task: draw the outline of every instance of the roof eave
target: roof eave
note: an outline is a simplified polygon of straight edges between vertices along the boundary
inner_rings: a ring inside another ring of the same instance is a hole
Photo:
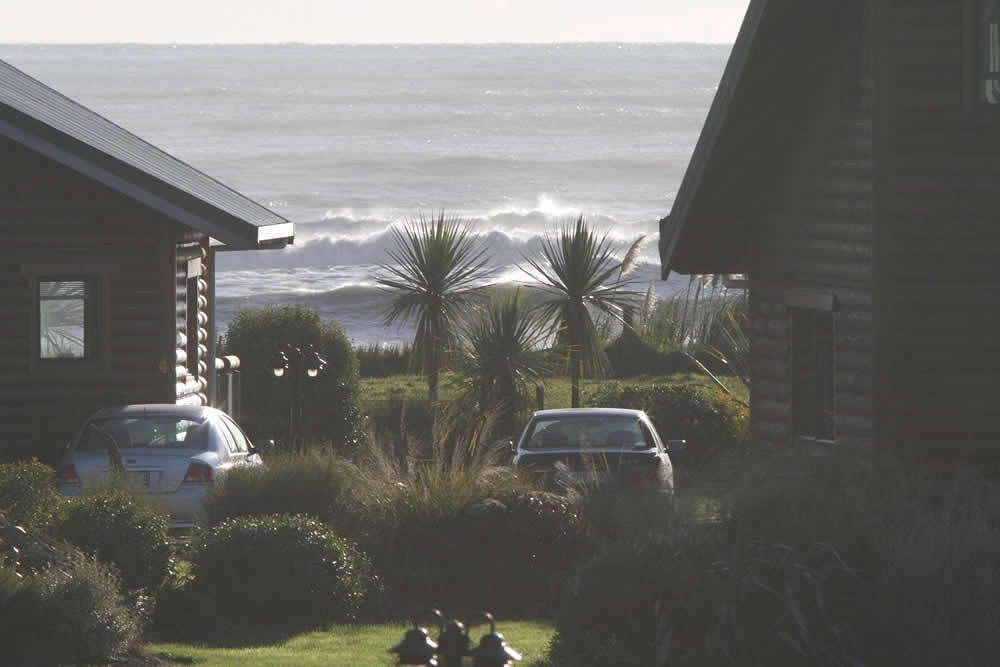
[[[679,189],[670,214],[660,221],[661,276],[665,280],[669,276],[673,263],[673,258],[685,229],[690,226],[694,203],[704,180],[704,176],[716,150],[719,138],[729,118],[733,99],[737,92],[748,62],[756,44],[760,26],[771,0],[751,0],[739,33],[690,162]]]
[[[286,245],[292,242],[294,234],[293,223],[286,221],[272,225],[256,225],[217,209],[161,181],[157,181],[161,187],[171,189],[177,196],[167,197],[142,182],[155,179],[121,163],[69,136],[59,133],[57,137],[48,137],[45,133],[29,126],[35,123],[15,110],[7,110],[12,113],[0,116],[0,135],[28,148],[146,206],[183,225],[207,234],[233,249],[247,250]],[[27,122],[16,122],[17,118]]]

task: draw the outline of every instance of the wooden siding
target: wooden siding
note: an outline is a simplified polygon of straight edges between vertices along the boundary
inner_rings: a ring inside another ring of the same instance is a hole
[[[189,405],[207,405],[208,374],[210,361],[208,352],[209,338],[208,285],[206,278],[208,266],[208,238],[197,238],[197,240],[187,240],[178,244],[176,250],[176,312],[176,402]],[[196,276],[189,273],[192,260],[200,267]],[[196,300],[194,304],[189,301],[189,296]]]
[[[884,272],[888,299],[887,318],[892,346],[888,352],[889,411],[895,424],[893,438],[908,450],[924,455],[1000,453],[1000,409],[995,398],[1000,388],[1000,285],[996,266],[1000,251],[1000,109],[977,109],[967,77],[975,46],[967,18],[975,3],[964,0],[892,0],[886,5],[883,79],[886,120],[881,131],[885,163],[879,186],[879,206],[887,237]]]
[[[4,305],[0,312],[0,445],[52,459],[90,413],[103,406],[132,402],[171,402],[175,401],[172,343],[173,280],[164,281],[179,231],[173,223],[55,163],[6,140],[0,138],[0,297]],[[101,351],[95,363],[78,365],[38,364],[32,268],[41,266],[44,273],[99,274],[102,280]]]
[[[751,224],[752,240],[750,280],[751,305],[752,427],[755,440],[765,446],[785,446],[795,441],[792,412],[791,325],[790,306],[834,300],[834,333],[835,438],[838,444],[870,446],[873,440],[873,260],[872,255],[873,199],[873,80],[869,69],[857,68],[858,79],[846,79],[843,67],[844,48],[862,43],[858,36],[840,32],[835,39],[830,58],[796,86],[802,101],[783,111],[788,117],[784,146],[777,163],[760,160],[771,171],[775,185],[759,196]],[[849,92],[854,100],[844,106]]]

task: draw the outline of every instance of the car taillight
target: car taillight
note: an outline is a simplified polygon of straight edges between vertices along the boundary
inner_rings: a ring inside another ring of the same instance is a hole
[[[190,463],[183,482],[187,484],[200,484],[211,483],[213,478],[213,471],[210,465],[200,462],[192,462]]]
[[[55,482],[58,484],[79,484],[81,481],[74,465],[72,464],[63,464],[58,469],[55,476]]]

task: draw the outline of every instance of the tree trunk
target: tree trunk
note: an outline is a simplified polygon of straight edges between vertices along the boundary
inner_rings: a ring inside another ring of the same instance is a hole
[[[439,371],[437,367],[436,362],[432,362],[432,366],[429,370],[427,380],[429,394],[429,398],[432,403],[437,403],[438,399]]]
[[[569,355],[571,390],[571,408],[580,408],[580,387],[581,365],[576,350],[571,348]]]
[[[512,374],[508,371],[503,374],[501,390],[502,398],[502,412],[500,428],[504,431],[501,435],[514,436],[516,427],[516,416],[517,392]]]

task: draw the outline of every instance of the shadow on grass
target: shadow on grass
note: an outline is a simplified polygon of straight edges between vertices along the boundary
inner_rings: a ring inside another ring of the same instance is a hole
[[[172,631],[168,628],[158,627],[147,633],[147,643],[158,643],[183,644],[215,649],[242,649],[266,647],[284,643],[300,635],[329,630],[331,626],[296,626],[282,629],[260,627],[244,628],[218,627],[208,628],[204,632],[182,631]],[[183,661],[175,658],[170,658],[178,663]]]

